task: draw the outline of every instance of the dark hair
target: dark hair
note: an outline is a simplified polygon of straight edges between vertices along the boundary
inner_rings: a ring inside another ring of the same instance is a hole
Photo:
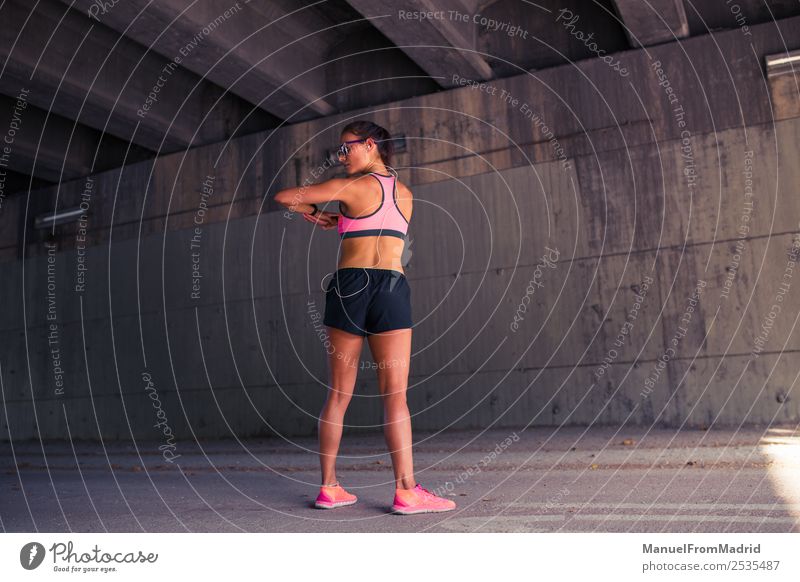
[[[394,152],[393,141],[390,133],[384,128],[372,122],[364,120],[359,120],[350,123],[344,127],[341,133],[349,132],[361,138],[372,138],[377,144],[379,153],[384,164],[388,166],[391,162],[391,158]]]

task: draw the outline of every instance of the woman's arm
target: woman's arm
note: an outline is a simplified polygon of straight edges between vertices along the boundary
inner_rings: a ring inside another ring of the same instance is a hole
[[[333,178],[319,184],[291,188],[280,191],[275,195],[275,201],[293,212],[311,213],[314,209],[313,204],[322,204],[337,200],[346,202],[348,195],[348,189],[353,179]]]
[[[328,230],[334,228],[338,225],[339,214],[323,211],[314,214],[313,216],[307,213],[302,215],[305,220],[320,227],[324,230]]]

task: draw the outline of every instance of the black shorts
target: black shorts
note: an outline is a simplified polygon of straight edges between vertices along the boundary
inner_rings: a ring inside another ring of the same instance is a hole
[[[326,290],[326,302],[324,324],[354,334],[364,336],[381,332],[412,327],[411,300],[409,284],[404,274],[397,270],[347,267],[338,269],[334,274]]]

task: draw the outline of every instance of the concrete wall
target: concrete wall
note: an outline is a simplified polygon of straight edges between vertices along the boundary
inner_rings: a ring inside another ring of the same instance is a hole
[[[397,161],[416,198],[409,269],[416,325],[409,397],[416,429],[537,424],[639,423],[695,426],[800,420],[795,384],[800,290],[791,275],[797,247],[800,120],[770,103],[758,59],[740,60],[736,69],[715,69],[713,56],[694,61],[714,106],[701,100],[691,72],[678,66],[678,49],[701,54],[710,47],[694,40],[650,49],[652,59],[672,63],[668,76],[685,109],[691,138],[683,142],[677,117],[642,52],[625,53],[638,94],[592,62],[581,64],[602,86],[612,116],[599,101],[555,88],[581,106],[570,123],[563,106],[549,107],[528,75],[496,82],[543,112],[559,143],[496,98],[465,88],[399,103],[396,109],[369,116],[426,139]],[[336,266],[337,236],[266,210],[263,192],[301,181],[319,161],[323,144],[334,141],[343,116],[287,128],[278,135],[253,136],[97,176],[94,186],[88,248],[78,249],[73,226],[59,231],[58,251],[50,255],[44,240],[24,246],[27,260],[2,262],[2,295],[6,308],[1,315],[2,438],[160,438],[166,429],[182,437],[312,433],[324,396],[326,359],[313,314],[323,315],[322,278]],[[382,420],[373,371],[363,371],[347,421],[358,430],[374,430]],[[20,216],[44,209],[54,192],[46,189],[15,209]],[[741,49],[731,32],[715,38],[731,62],[752,49]],[[198,215],[205,176],[211,174],[212,208]],[[85,182],[61,187],[66,206],[79,201]],[[77,293],[79,252],[85,252],[85,288]],[[551,79],[567,89],[574,69],[560,69]],[[3,232],[7,250],[30,234]],[[755,40],[768,53],[772,37],[765,28]],[[193,267],[202,273],[197,296],[192,297]],[[48,296],[48,265],[54,270],[54,300]],[[55,355],[65,375],[56,387]],[[699,281],[705,284],[697,302],[690,298]],[[624,106],[641,98],[639,110]],[[199,235],[191,224],[202,218]],[[721,82],[735,86],[733,97]]]

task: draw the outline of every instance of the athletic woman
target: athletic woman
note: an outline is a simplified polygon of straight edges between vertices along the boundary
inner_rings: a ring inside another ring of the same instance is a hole
[[[342,130],[338,156],[348,177],[331,179],[313,186],[283,190],[276,195],[276,201],[294,212],[302,212],[305,219],[326,230],[337,227],[341,242],[338,267],[327,287],[324,321],[333,347],[329,357],[329,383],[327,399],[319,419],[319,442],[322,483],[315,507],[329,509],[355,504],[357,498],[342,487],[336,478],[335,465],[342,434],[344,417],[356,383],[357,367],[365,336],[376,365],[380,393],[383,401],[385,438],[391,454],[395,480],[394,512],[404,514],[450,511],[456,507],[454,501],[435,496],[415,481],[412,457],[412,430],[406,398],[411,348],[412,326],[410,291],[401,260],[408,226],[413,210],[412,193],[398,178],[391,166],[392,142],[388,131],[372,122],[356,120]],[[316,205],[338,201],[339,212],[322,211]]]

